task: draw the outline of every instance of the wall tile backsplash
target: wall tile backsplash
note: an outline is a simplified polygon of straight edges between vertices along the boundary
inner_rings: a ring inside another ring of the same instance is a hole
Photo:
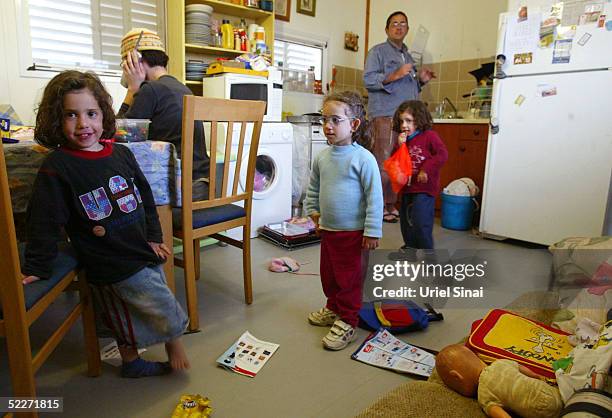
[[[494,61],[494,57],[486,57],[488,58],[472,59],[427,64],[423,65],[430,68],[436,73],[437,78],[424,86],[421,95],[421,99],[428,104],[429,109],[433,112],[437,105],[447,96],[461,113],[468,111],[470,96],[462,97],[470,94],[473,89],[477,87],[476,79],[468,72],[480,68],[481,64]],[[356,90],[367,96],[367,91],[363,85],[363,69],[334,65],[336,72],[336,80],[335,91]]]

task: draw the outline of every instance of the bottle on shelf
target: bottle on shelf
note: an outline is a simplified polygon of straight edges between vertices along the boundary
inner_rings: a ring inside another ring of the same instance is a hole
[[[261,54],[265,54],[267,50],[267,49],[265,41],[265,30],[262,26],[258,26],[255,32],[255,46],[256,52],[260,53]]]
[[[229,20],[224,19],[221,26],[222,38],[222,47],[226,49],[234,49],[234,31],[232,26]]]
[[[240,34],[238,29],[234,29],[234,50],[236,50],[240,51],[241,49],[241,41]]]
[[[246,31],[242,30],[240,30],[240,50],[242,51],[246,51],[250,50],[248,48],[249,44],[247,36]]]
[[[211,21],[211,45],[215,47],[222,47],[222,37],[219,26],[219,22],[216,18]]]
[[[247,32],[248,42],[249,44],[248,48],[249,52],[255,52],[256,50],[256,37],[255,33],[259,25],[254,23],[248,26]]]
[[[309,93],[313,93],[314,91],[315,81],[314,66],[310,66],[308,71],[307,74],[306,80],[305,91]]]

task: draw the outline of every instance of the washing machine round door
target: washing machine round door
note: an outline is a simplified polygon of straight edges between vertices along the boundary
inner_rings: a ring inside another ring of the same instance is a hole
[[[253,198],[256,199],[265,199],[272,193],[277,186],[281,174],[280,171],[280,166],[272,155],[264,149],[259,149],[257,157],[254,177]],[[240,177],[240,185],[243,191],[245,190],[246,180],[246,170],[241,170]],[[248,155],[243,159],[242,166],[246,168],[248,164]]]

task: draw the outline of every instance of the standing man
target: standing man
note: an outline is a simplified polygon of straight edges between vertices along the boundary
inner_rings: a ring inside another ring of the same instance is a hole
[[[168,57],[159,36],[155,32],[139,28],[130,31],[122,38],[121,49],[123,76],[121,80],[126,82],[127,93],[117,116],[124,118],[151,120],[148,139],[169,142],[174,145],[180,158],[181,154],[183,96],[192,94],[191,90],[167,72]],[[202,123],[196,123],[194,131],[193,189],[193,200],[208,200],[209,157],[206,151]],[[139,38],[138,51],[134,49]]]
[[[396,223],[400,215],[395,207],[397,196],[392,190],[388,176],[383,168],[383,162],[388,159],[396,143],[396,135],[392,131],[392,116],[401,103],[408,100],[417,100],[422,86],[436,76],[430,69],[422,68],[417,71],[415,63],[406,46],[403,42],[409,30],[407,15],[400,11],[395,11],[387,18],[385,31],[387,35],[387,41],[374,46],[368,53],[364,73],[364,84],[369,93],[368,104],[368,117],[373,122],[374,154],[378,163],[381,175],[385,205],[383,221]]]

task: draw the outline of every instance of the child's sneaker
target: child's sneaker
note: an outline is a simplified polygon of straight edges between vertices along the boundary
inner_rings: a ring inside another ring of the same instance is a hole
[[[342,350],[354,339],[355,335],[355,329],[350,325],[344,322],[340,319],[337,319],[334,323],[328,334],[324,337],[322,341],[325,348],[332,350]]]
[[[336,313],[329,309],[324,307],[317,311],[311,312],[308,316],[308,320],[310,324],[317,326],[329,326],[333,324],[340,317]]]

